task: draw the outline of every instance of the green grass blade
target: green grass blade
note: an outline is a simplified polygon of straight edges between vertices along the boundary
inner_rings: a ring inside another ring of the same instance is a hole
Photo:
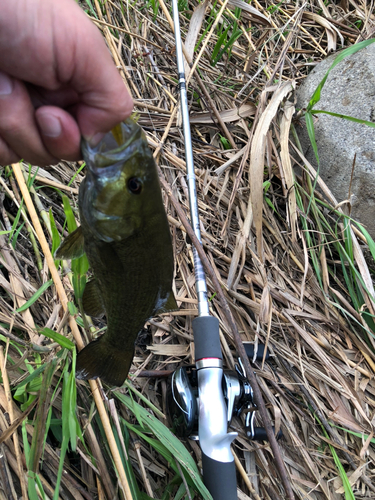
[[[70,442],[71,449],[75,452],[76,448],[77,436],[83,441],[81,432],[76,414],[76,392],[75,371],[76,353],[73,349],[72,365],[70,374],[67,369],[67,364],[63,376],[62,412],[62,435],[63,437],[61,446],[59,466],[53,500],[58,500],[59,494],[59,490],[64,466],[64,462],[67,450]]]
[[[358,227],[361,232],[362,232],[366,239],[366,241],[369,247],[369,249],[374,260],[375,260],[375,243],[373,239],[365,228],[359,223],[355,221],[354,220],[355,223]]]
[[[68,339],[63,335],[50,329],[50,328],[45,327],[39,331],[40,334],[52,339],[52,340],[56,342],[62,347],[71,350],[75,348],[75,344],[70,340]]]
[[[126,380],[124,384],[129,390],[130,390],[138,397],[155,413],[160,417],[164,419],[165,415],[154,405],[140,392],[133,386],[129,380]],[[117,395],[117,392],[114,392],[115,395]]]
[[[64,210],[66,216],[68,229],[69,233],[71,233],[77,229],[77,226],[74,214],[70,204],[69,199],[65,194],[62,198]]]
[[[320,167],[320,163],[315,135],[315,132],[312,113],[306,112],[305,116],[307,129],[310,141],[312,145],[315,156],[317,163],[317,170],[316,175],[312,189],[308,207],[306,213],[308,215],[310,211],[310,208],[314,198],[314,193],[318,179],[319,175]]]
[[[51,227],[52,235],[52,246],[51,251],[52,255],[55,255],[55,252],[60,245],[61,241],[60,235],[57,229],[54,217],[53,216],[51,208],[49,211],[49,215]]]
[[[68,187],[70,187],[74,181],[77,176],[82,170],[86,165],[86,164],[84,161],[82,164],[72,177],[68,184]],[[87,2],[90,6],[89,0],[87,0]],[[95,17],[97,17],[96,14]]]
[[[86,0],[87,5],[89,6],[89,10],[92,16],[94,16],[97,20],[98,18],[97,13],[95,9],[94,9],[92,4],[91,1],[92,0]]]
[[[22,423],[22,433],[24,452],[25,458],[27,465],[29,462],[30,450],[30,446],[29,444],[27,431],[26,426],[26,421],[25,419]]]
[[[339,472],[341,479],[343,483],[345,498],[345,500],[356,500],[351,486],[348,477],[340,460],[336,452],[335,448],[331,445],[329,445],[336,466]],[[328,434],[326,434],[326,437],[328,437]]]
[[[228,31],[229,31],[230,27],[230,25],[219,37],[213,50],[211,58],[213,64],[217,64],[214,62],[219,52],[221,47],[226,39]]]
[[[150,414],[147,410],[127,396],[119,393],[115,394],[127,407],[130,411],[135,412],[135,405],[137,408],[137,413],[141,420],[140,424],[148,427],[154,434],[160,442],[164,444],[170,451],[175,459],[176,459],[187,474],[187,479],[192,482],[194,486],[204,500],[212,500],[211,496],[204,484],[194,461],[186,449],[177,437],[173,435],[169,429],[154,416]]]
[[[213,4],[207,21],[207,25],[194,48],[194,52],[197,52],[200,45],[205,38],[207,33],[208,33],[212,26],[215,20],[217,12],[215,10],[217,4],[217,0],[215,0]]]
[[[334,447],[329,443],[329,447],[333,457],[335,464],[337,468],[344,487],[345,500],[356,500],[351,486],[347,475]],[[315,413],[314,415],[315,419],[317,420],[320,425],[324,435],[326,438],[330,438],[326,430],[319,419]]]
[[[338,426],[333,426],[344,431],[357,437],[361,439],[367,440],[369,436],[368,434],[355,432],[356,431],[352,431],[349,429]],[[373,438],[369,441],[374,444],[375,444],[375,438]]]
[[[18,237],[21,231],[25,224],[23,221],[22,223],[14,233],[11,244],[14,249],[16,245]]]
[[[135,433],[153,447],[159,454],[163,456],[177,473],[179,472],[172,454],[169,450],[163,443],[156,439],[151,437],[140,430],[138,426],[133,425],[123,419],[122,421],[126,427]]]
[[[23,312],[36,302],[47,289],[53,284],[53,280],[51,279],[44,283],[35,293],[28,301],[15,311],[16,312]]]
[[[307,130],[309,137],[317,162],[318,166],[320,162],[319,158],[316,140],[315,136],[315,132],[312,114],[310,112],[306,112],[305,116],[306,122]]]
[[[37,408],[34,427],[34,432],[31,445],[30,454],[28,465],[29,470],[37,473],[39,466],[39,462],[44,446],[46,435],[46,422],[52,393],[50,389],[52,378],[56,369],[57,359],[54,357],[48,365],[40,390],[38,406]]]
[[[124,466],[125,472],[132,494],[132,498],[137,499],[141,499],[141,493],[139,489],[138,485],[131,463],[126,457],[121,443],[119,438],[118,431],[116,426],[112,426],[112,431],[113,431],[117,446]],[[129,446],[129,433],[125,425],[123,425],[123,434],[125,446],[126,451],[128,452]],[[149,499],[149,495],[145,495],[145,499]],[[123,419],[121,419],[123,424]]]
[[[73,259],[71,264],[72,274],[72,283],[76,300],[80,304],[81,299],[82,299],[86,283],[86,274],[89,268],[89,263],[86,255],[85,254],[77,259]],[[69,233],[73,232],[77,227],[76,221],[68,197],[64,195],[63,198],[63,204]]]
[[[357,123],[362,124],[375,128],[375,123],[373,122],[368,121],[356,118],[346,115],[332,112],[323,110],[317,110],[313,109],[311,112],[313,115],[318,114],[325,114],[340,118]]]
[[[174,500],[180,500],[187,494],[185,484],[182,482],[174,498]]]
[[[225,52],[229,49],[231,49],[236,40],[241,36],[242,32],[241,30],[237,30],[232,33],[232,34],[230,38],[226,43],[222,49],[220,51],[215,58],[212,55],[212,65],[215,66],[219,61],[222,57]]]
[[[41,480],[40,479],[39,474],[36,474],[35,478],[38,488],[40,494],[42,498],[42,500],[46,500],[46,497]]]
[[[60,451],[60,456],[59,467],[57,472],[57,476],[53,500],[58,500],[59,498],[59,493],[61,480],[63,471],[64,463],[65,456],[68,448],[68,438],[63,434],[63,440]]]
[[[315,91],[307,107],[307,112],[310,112],[317,102],[319,102],[321,94],[321,91],[325,84],[329,74],[332,69],[340,62],[346,57],[353,54],[362,49],[375,42],[375,39],[370,39],[351,46],[344,50],[339,53],[325,75]]]
[[[36,489],[36,474],[29,470],[28,475],[28,492],[29,500],[40,500]]]
[[[10,232],[9,241],[11,241],[13,235],[16,230],[17,227],[19,222],[23,205],[23,199],[22,199],[18,210],[16,216],[12,225],[12,228]],[[5,234],[9,232],[7,231],[2,233]]]
[[[29,383],[42,373],[43,373],[47,366],[47,364],[43,364],[43,365],[34,370],[31,374],[17,385],[17,389],[16,394],[19,389]]]

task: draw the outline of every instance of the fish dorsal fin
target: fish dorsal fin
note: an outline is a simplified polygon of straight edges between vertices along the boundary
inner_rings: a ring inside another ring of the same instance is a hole
[[[178,310],[179,308],[178,306],[172,290],[169,293],[169,294],[168,298],[164,305],[159,309],[157,310],[155,314],[160,314],[164,313]]]
[[[96,280],[95,278],[94,278],[87,282],[85,287],[82,299],[82,305],[85,313],[90,316],[95,317],[99,317],[105,313],[105,305]]]
[[[84,248],[84,240],[82,231],[82,227],[80,226],[66,238],[58,248],[55,253],[55,259],[76,259],[80,257],[85,253]]]

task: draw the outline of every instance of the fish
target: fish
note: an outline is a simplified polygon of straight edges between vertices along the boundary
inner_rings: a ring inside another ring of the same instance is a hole
[[[65,239],[54,255],[58,259],[70,259],[77,258],[86,253],[94,277],[86,285],[82,300],[83,308],[86,314],[96,317],[106,314],[107,331],[96,340],[92,341],[78,353],[76,365],[76,378],[85,380],[99,378],[111,386],[121,386],[127,377],[134,355],[135,340],[149,318],[178,308],[172,289],[174,266],[172,242],[168,221],[163,202],[157,168],[143,130],[134,120],[128,118],[105,135],[98,145],[93,147],[83,138],[81,145],[82,155],[86,165],[86,175],[79,188],[79,202],[80,226]]]

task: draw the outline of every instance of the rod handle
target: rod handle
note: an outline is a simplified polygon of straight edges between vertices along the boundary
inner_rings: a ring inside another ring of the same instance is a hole
[[[207,456],[202,451],[203,478],[205,485],[211,494],[214,500],[237,500],[237,491],[236,472],[234,460],[230,462],[221,462],[213,459]]]
[[[195,348],[195,359],[198,360],[205,358],[217,358],[222,359],[219,330],[219,323],[218,319],[212,316],[199,316],[193,320],[192,324],[193,328]]]

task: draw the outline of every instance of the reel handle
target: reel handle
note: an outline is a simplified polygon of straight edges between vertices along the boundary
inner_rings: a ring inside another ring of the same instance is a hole
[[[252,343],[243,342],[246,354],[252,362],[254,355],[254,344]],[[261,343],[258,343],[257,349],[256,360],[258,361],[262,361],[264,355],[265,345]],[[267,350],[265,358],[265,360],[269,360],[269,351]]]
[[[249,439],[253,441],[268,441],[267,433],[266,432],[265,428],[261,427],[254,427],[254,431],[252,436],[251,428],[246,426],[245,431]],[[282,433],[281,428],[276,437],[276,439],[280,439],[282,437]],[[275,434],[275,427],[273,425],[272,429]]]

